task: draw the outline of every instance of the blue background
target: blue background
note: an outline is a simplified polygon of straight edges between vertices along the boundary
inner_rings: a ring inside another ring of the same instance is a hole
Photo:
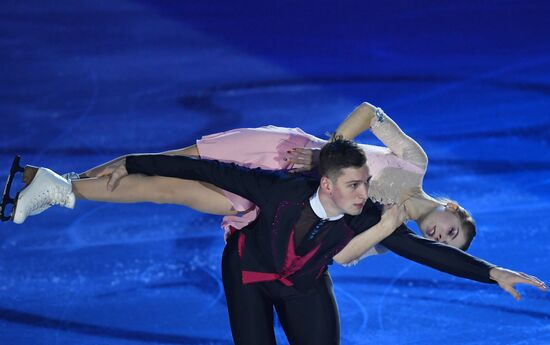
[[[478,236],[469,252],[500,265],[550,279],[549,253],[550,87],[549,3],[542,1],[193,1],[4,1],[0,4],[0,152],[1,180],[5,179],[14,154],[22,154],[23,163],[46,166],[60,172],[81,171],[125,153],[162,151],[190,145],[203,135],[234,128],[267,125],[299,127],[322,138],[364,100],[380,106],[425,148],[430,160],[424,188],[431,193],[450,196],[472,211],[478,223]],[[183,207],[147,204],[125,205],[78,201],[76,211],[54,208],[20,226],[8,222],[0,226],[0,344],[128,344],[231,344],[220,275],[220,263],[223,240],[218,217],[199,214]],[[331,267],[342,323],[342,344],[550,344],[550,296],[531,287],[519,287],[525,299],[518,303],[499,288],[450,276],[388,254],[366,259],[354,268]],[[368,132],[359,141],[377,143]],[[285,336],[277,325],[279,343],[286,344]]]

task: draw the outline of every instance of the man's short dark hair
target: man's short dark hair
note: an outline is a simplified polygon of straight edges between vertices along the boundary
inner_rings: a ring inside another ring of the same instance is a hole
[[[366,157],[364,151],[353,141],[340,138],[337,138],[324,145],[320,152],[319,161],[319,175],[328,177],[334,182],[342,173],[342,169],[351,167],[360,168],[366,164]]]

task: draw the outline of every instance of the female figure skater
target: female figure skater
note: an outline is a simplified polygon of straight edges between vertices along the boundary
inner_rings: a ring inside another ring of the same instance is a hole
[[[333,136],[352,139],[362,132],[370,128],[375,136],[387,146],[360,145],[365,152],[371,177],[369,196],[372,200],[387,206],[397,205],[383,215],[381,224],[376,231],[366,231],[351,242],[335,257],[335,261],[341,264],[353,263],[363,256],[375,254],[384,248],[374,246],[406,219],[414,220],[427,238],[466,250],[476,233],[475,224],[469,213],[455,202],[433,198],[422,190],[422,183],[427,167],[427,157],[420,145],[402,131],[393,120],[379,108],[365,102],[358,106],[337,129]],[[24,181],[31,184],[20,193],[14,213],[14,221],[21,224],[28,215],[37,214],[51,204],[60,203],[71,207],[75,198],[122,203],[146,202],[181,204],[202,212],[225,216],[222,225],[226,233],[242,228],[256,218],[259,210],[250,201],[206,183],[159,176],[128,175],[121,179],[115,188],[106,188],[109,177],[121,157],[80,174],[78,179],[72,181],[72,195],[67,193],[68,199],[29,202],[33,195],[31,186],[39,183],[40,172],[34,180],[37,169],[31,167],[25,168]],[[311,169],[315,164],[315,153],[327,142],[297,129],[268,126],[267,127],[238,129],[203,137],[195,145],[182,149],[164,152],[163,154],[192,156],[236,163],[245,167],[302,171]]]

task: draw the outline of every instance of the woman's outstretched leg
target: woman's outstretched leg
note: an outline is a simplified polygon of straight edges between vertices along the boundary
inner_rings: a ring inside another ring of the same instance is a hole
[[[121,203],[152,202],[162,204],[175,204],[187,206],[201,212],[219,215],[236,215],[231,203],[220,188],[201,182],[168,177],[135,175],[128,175],[121,179],[119,185],[112,192],[107,189],[108,177],[91,178],[72,181],[73,192],[77,199],[84,199],[97,201]]]
[[[84,179],[73,181],[73,191],[77,198],[99,201],[124,203],[145,202],[151,202],[163,204],[175,204],[187,206],[201,212],[220,215],[232,215],[236,213],[231,204],[221,189],[210,184],[195,181],[159,176],[144,176],[136,175],[123,178],[115,190],[110,192],[107,188],[107,177]],[[198,157],[199,153],[196,144],[182,149],[167,151],[160,154],[190,156]],[[102,172],[107,166],[120,159],[120,158],[91,169],[81,175],[89,177],[100,176]]]
[[[63,202],[51,199],[41,207],[15,207],[20,210],[17,213],[18,223],[22,223],[29,214],[37,214],[54,204],[69,205],[71,209],[74,205],[74,195],[78,198],[97,201],[125,203],[148,202],[185,205],[201,212],[220,215],[233,215],[237,213],[229,200],[221,189],[210,184],[194,181],[158,176],[144,176],[138,175],[125,177],[120,181],[120,185],[112,192],[107,189],[108,176],[101,176],[105,168],[119,159],[120,158],[91,169],[81,175],[91,177],[72,181],[73,202],[67,203],[63,197]],[[164,152],[161,154],[174,155],[198,156],[196,145],[182,149]],[[33,181],[38,169],[34,167],[26,167],[24,175],[24,180],[28,185]],[[21,195],[31,195],[33,199],[35,193],[31,190],[27,190]],[[43,171],[42,176],[50,176]],[[61,180],[55,182],[61,185]],[[28,201],[20,203],[27,205]]]

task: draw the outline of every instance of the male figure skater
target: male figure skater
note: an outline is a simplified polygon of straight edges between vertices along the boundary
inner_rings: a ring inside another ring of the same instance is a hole
[[[229,164],[183,157],[148,155],[128,157],[113,173],[109,186],[113,189],[118,179],[129,173],[142,173],[205,181],[246,198],[258,205],[261,211],[257,220],[242,230],[234,233],[228,240],[222,259],[222,272],[232,332],[235,344],[275,344],[273,325],[273,307],[275,307],[290,344],[297,345],[318,344],[339,344],[339,319],[327,266],[335,255],[356,235],[377,223],[381,213],[367,197],[369,174],[364,153],[354,142],[337,140],[326,145],[320,153],[319,173],[321,180],[256,169],[252,170]],[[487,283],[497,282],[508,288],[512,281],[539,286],[536,282],[518,276],[453,248],[418,237],[402,224],[396,231],[382,242],[384,246],[402,256],[452,274]]]
[[[381,214],[374,204],[367,199],[369,174],[364,153],[355,143],[338,139],[323,147],[320,156],[320,179],[255,169],[247,169],[236,165],[179,156],[142,155],[128,157],[115,167],[108,187],[113,188],[119,179],[129,173],[141,173],[205,181],[246,198],[260,207],[260,215],[254,222],[229,237],[222,259],[222,272],[234,344],[265,345],[275,344],[273,325],[273,308],[274,306],[291,345],[308,345],[339,344],[339,317],[327,268],[333,258],[354,236],[378,223]],[[384,246],[400,255],[452,274],[487,283],[497,282],[508,291],[516,283],[520,282],[542,287],[538,281],[494,266],[456,249],[418,237],[402,224],[396,231],[382,242]]]

